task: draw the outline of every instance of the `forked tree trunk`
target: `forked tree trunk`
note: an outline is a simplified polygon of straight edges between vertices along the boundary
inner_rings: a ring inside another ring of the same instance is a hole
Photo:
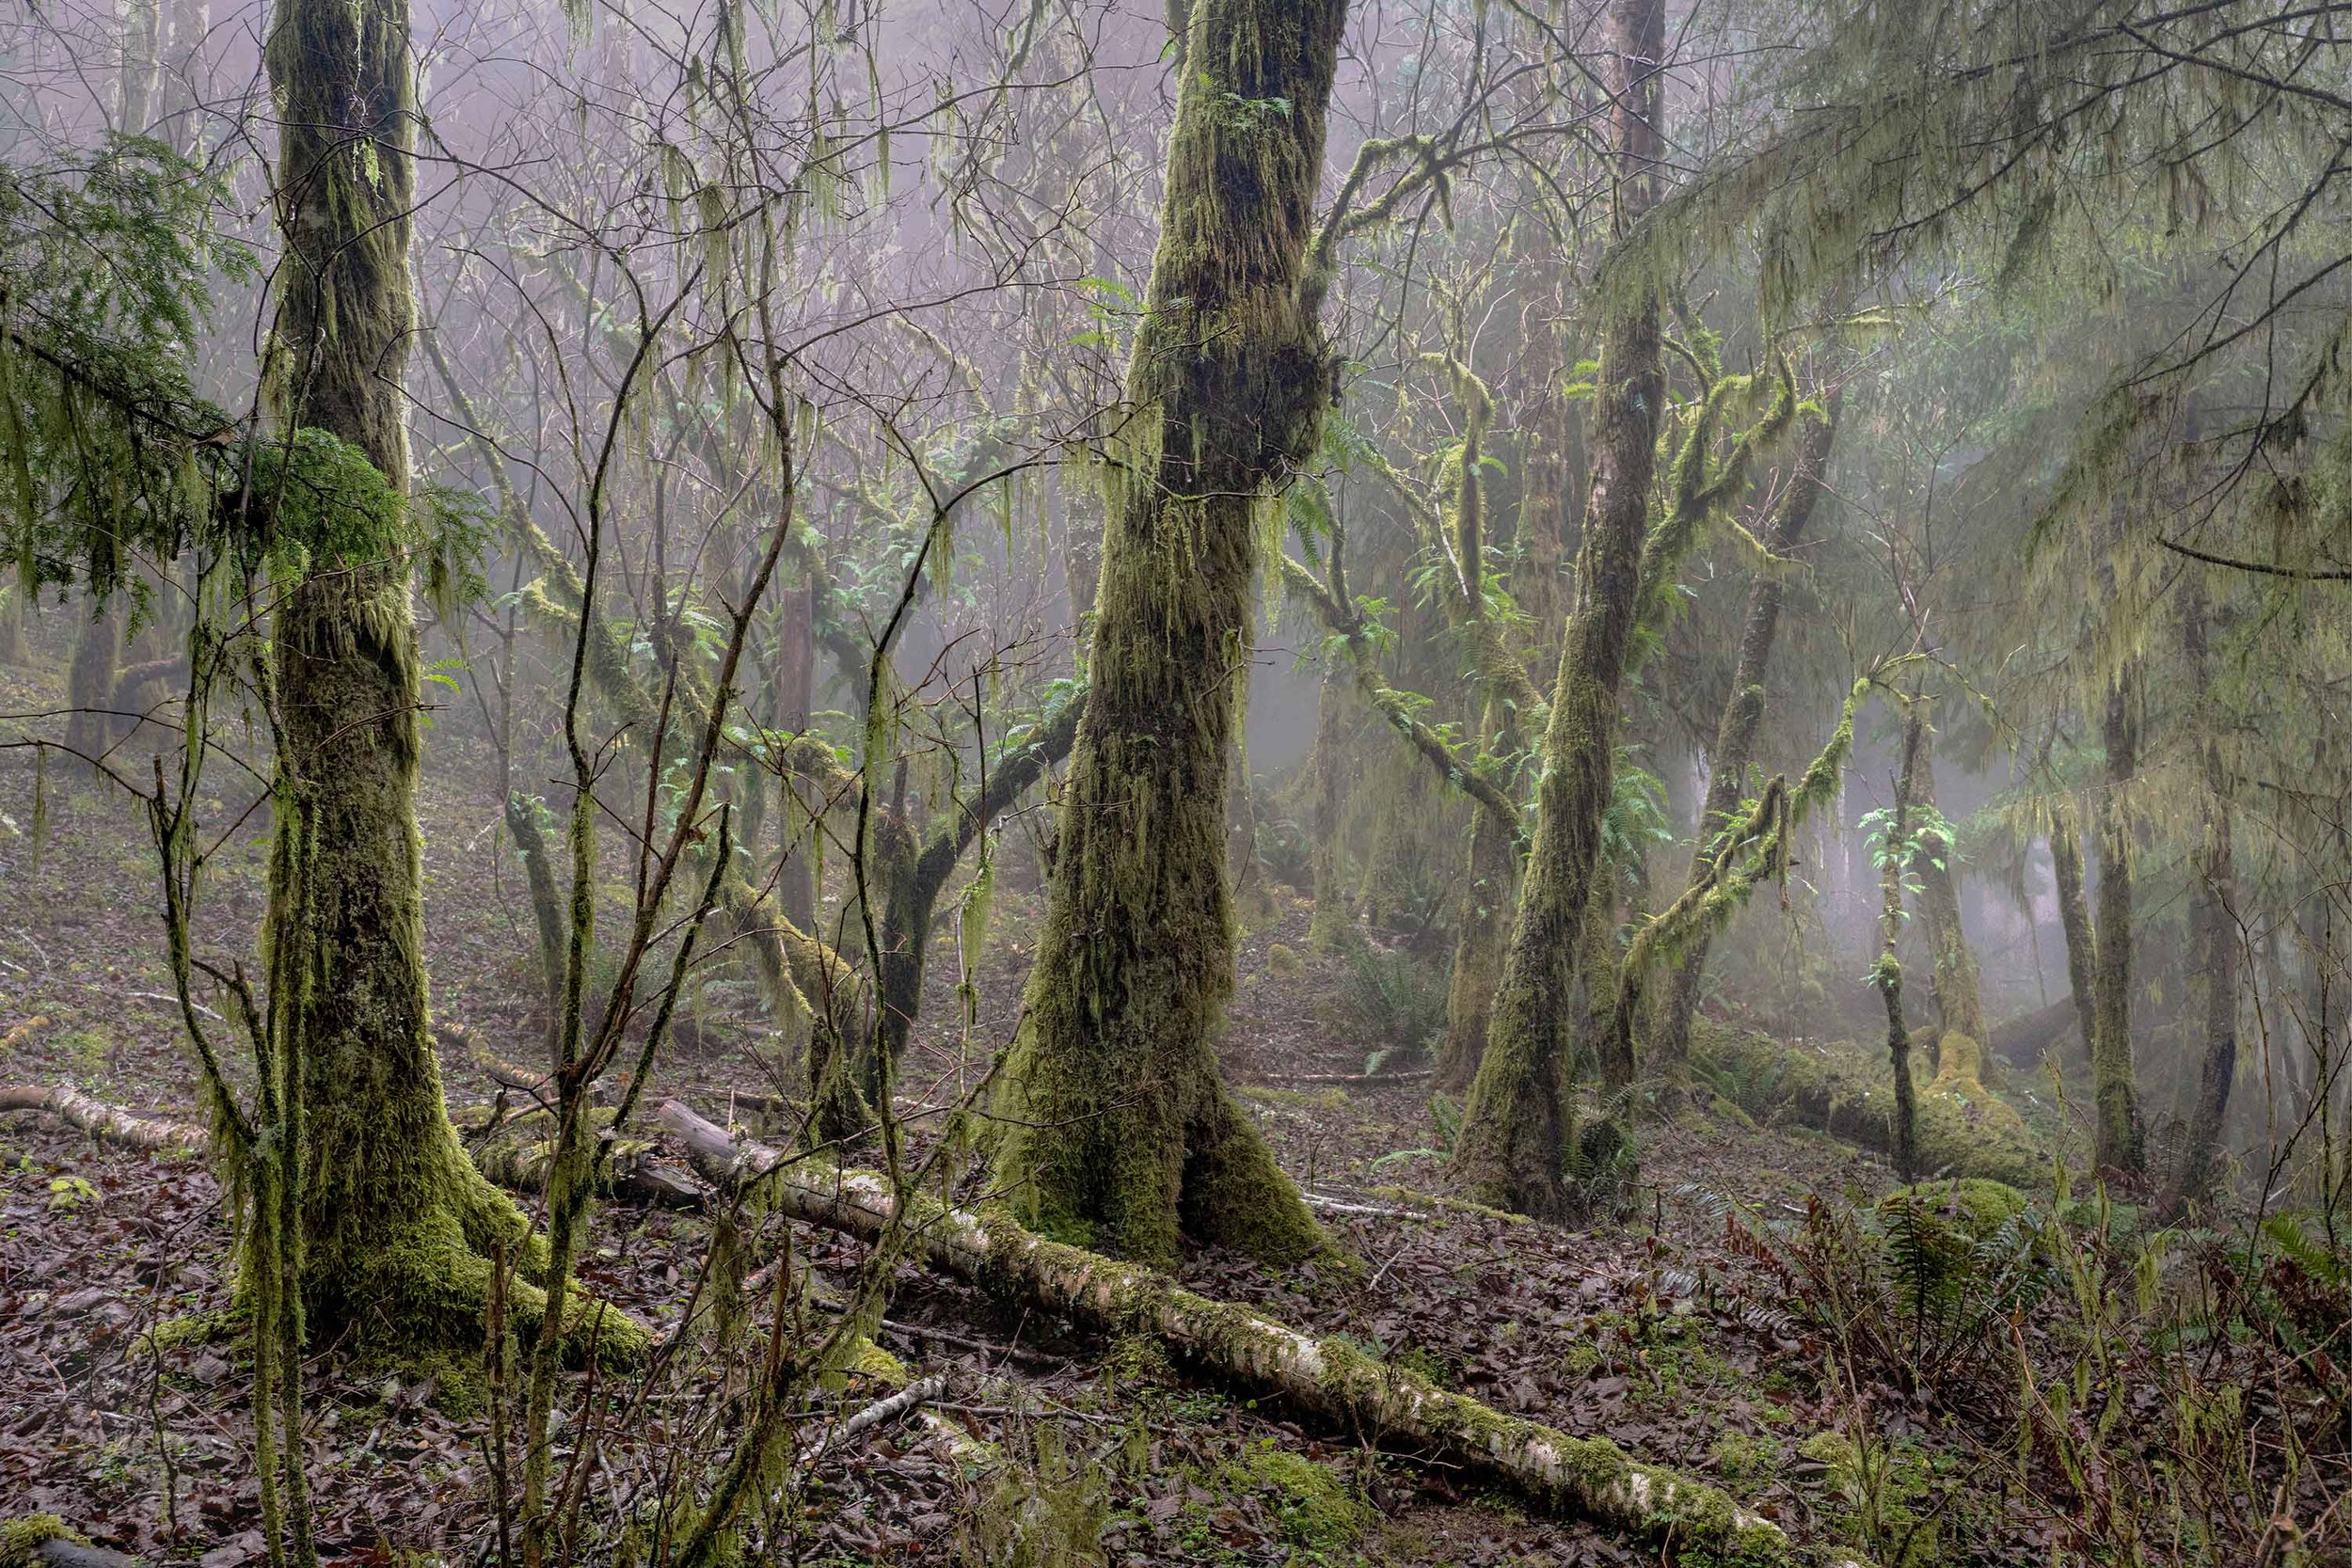
[[[2109,687],[2104,723],[2106,752],[2106,784],[2097,814],[2100,855],[2095,975],[2095,1030],[2091,1047],[2095,1114],[2095,1159],[2099,1165],[2137,1175],[2144,1168],[2144,1137],[2137,1105],[2131,1020],[2133,934],[2133,854],[2128,812],[2122,795],[2136,771],[2137,736],[2127,673]]]
[[[1651,296],[1604,327],[1594,419],[1598,451],[1578,573],[1577,603],[1567,628],[1548,726],[1533,848],[1483,1058],[1470,1092],[1454,1162],[1455,1180],[1474,1200],[1543,1217],[1563,1213],[1564,1105],[1559,1084],[1580,937],[1601,853],[1601,821],[1611,798],[1621,683],[1635,623],[1663,386],[1659,307]],[[1661,0],[1614,0],[1610,19],[1613,140],[1618,162],[1617,223],[1622,233],[1653,203],[1660,158],[1663,12]]]
[[[1255,1128],[1224,1087],[1211,1037],[1232,988],[1232,906],[1225,867],[1226,791],[1237,684],[1247,674],[1256,509],[1311,451],[1332,375],[1306,285],[1306,253],[1324,158],[1325,119],[1346,8],[1344,0],[1196,0],[1190,10],[1149,307],[1128,374],[1129,436],[1105,534],[1089,663],[1089,704],[1073,756],[1044,924],[1006,1079],[1009,1131],[998,1161],[1017,1212],[1046,1233],[1149,1259],[1172,1257],[1181,1229],[1274,1259],[1296,1259],[1320,1245],[1320,1233]]]
[[[1686,887],[1697,885],[1708,872],[1710,842],[1738,812],[1766,704],[1765,679],[1785,594],[1783,572],[1760,566],[1752,581],[1734,673],[1709,755],[1710,774]],[[1834,439],[1838,404],[1835,393],[1825,417],[1804,418],[1796,468],[1766,525],[1762,541],[1775,556],[1787,556],[1801,541],[1823,487],[1821,483]],[[1713,933],[1703,930],[1693,937],[1680,963],[1673,970],[1659,1003],[1652,1050],[1659,1070],[1675,1079],[1688,1075],[1690,1031],[1703,985]]]
[[[517,1207],[474,1169],[448,1118],[427,1022],[420,838],[415,808],[420,755],[418,650],[406,568],[396,541],[377,539],[338,557],[323,549],[282,601],[273,626],[274,670],[290,766],[310,833],[303,844],[284,819],[271,867],[267,942],[301,1066],[304,1164],[301,1197],[307,1309],[314,1343],[345,1333],[359,1354],[414,1362],[479,1356],[495,1246],[524,1257],[529,1227]],[[409,483],[402,378],[414,322],[407,258],[413,194],[413,71],[405,0],[285,0],[275,11],[264,53],[282,126],[278,208],[287,253],[280,274],[284,414],[292,425],[324,430],[358,450],[397,494]]]

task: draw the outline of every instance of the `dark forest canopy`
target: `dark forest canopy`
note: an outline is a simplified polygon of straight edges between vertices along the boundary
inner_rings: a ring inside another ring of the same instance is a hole
[[[2351,752],[2350,5],[2098,0],[53,0],[0,23],[0,1393],[1,1566],[149,1560],[797,1561],[2325,1564],[2351,1556]]]

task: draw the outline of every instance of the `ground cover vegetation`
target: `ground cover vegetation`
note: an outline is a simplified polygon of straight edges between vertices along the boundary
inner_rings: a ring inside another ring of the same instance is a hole
[[[825,1564],[2319,1565],[2352,1562],[2352,771],[2346,251],[2352,5],[2124,0],[54,0],[0,14],[0,1568]]]

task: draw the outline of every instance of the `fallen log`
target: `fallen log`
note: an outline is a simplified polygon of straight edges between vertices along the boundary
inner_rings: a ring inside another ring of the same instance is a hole
[[[1989,1045],[1995,1053],[2013,1065],[2027,1069],[2038,1065],[2047,1051],[2078,1023],[2078,1013],[2072,992],[2054,1003],[1993,1026]]]
[[[1286,1085],[1298,1085],[1374,1087],[1388,1085],[1427,1081],[1432,1075],[1431,1068],[1369,1073],[1289,1073],[1269,1075],[1269,1083]]]
[[[32,1085],[0,1085],[0,1113],[29,1112],[50,1116],[106,1142],[155,1153],[206,1154],[210,1136],[203,1129],[169,1120],[141,1118],[63,1085],[46,1090]],[[664,1207],[698,1210],[705,1197],[699,1186],[679,1173],[657,1164],[650,1143],[630,1142],[616,1148],[609,1162],[606,1190],[612,1197]],[[472,1150],[476,1164],[490,1180],[520,1192],[543,1191],[552,1148],[544,1140],[525,1141],[494,1139]]]
[[[0,1086],[0,1112],[34,1112],[51,1116],[104,1141],[154,1152],[203,1153],[210,1146],[205,1130],[167,1120],[148,1120],[105,1104],[65,1085],[45,1090],[35,1086]]]
[[[1759,1565],[1791,1560],[1789,1543],[1776,1524],[1738,1507],[1716,1488],[1673,1470],[1634,1461],[1606,1438],[1582,1438],[1495,1411],[1337,1339],[1317,1339],[1261,1315],[1184,1291],[1162,1274],[1040,1238],[996,1212],[973,1212],[910,1193],[902,1203],[881,1174],[834,1167],[734,1138],[677,1101],[668,1101],[659,1116],[706,1177],[728,1186],[757,1185],[769,1200],[798,1219],[873,1240],[895,1229],[930,1265],[1106,1333],[1147,1331],[1210,1373],[1279,1392],[1288,1402],[1372,1438],[1406,1444],[1508,1482],[1546,1507],[1680,1548],[1711,1550],[1722,1560]]]
[[[1756,1120],[1807,1126],[1876,1152],[1891,1153],[1894,1148],[1892,1069],[1880,1052],[1851,1042],[1814,1041],[1789,1043],[1701,1021],[1692,1035],[1692,1061],[1722,1094]],[[2047,1186],[2052,1178],[2052,1161],[2032,1144],[2016,1111],[1980,1085],[1963,1087],[1942,1079],[1920,1083],[1915,1079],[1918,1151],[1924,1172],[1939,1176],[1986,1178],[2026,1189]]]

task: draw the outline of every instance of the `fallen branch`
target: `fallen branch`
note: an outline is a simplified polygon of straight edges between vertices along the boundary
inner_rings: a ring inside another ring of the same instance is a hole
[[[659,1115],[706,1176],[725,1184],[758,1183],[771,1201],[797,1219],[871,1239],[903,1219],[909,1246],[936,1268],[1057,1312],[1100,1332],[1152,1332],[1180,1354],[1216,1375],[1278,1391],[1290,1402],[1374,1439],[1406,1443],[1510,1482],[1547,1507],[1677,1546],[1710,1548],[1726,1560],[1759,1564],[1788,1561],[1789,1544],[1778,1526],[1733,1504],[1724,1492],[1672,1470],[1635,1462],[1606,1438],[1581,1438],[1500,1413],[1336,1339],[1319,1340],[1258,1314],[1184,1291],[1161,1274],[1044,1240],[997,1213],[977,1213],[909,1194],[906,1215],[886,1180],[875,1173],[834,1168],[750,1143],[739,1143],[680,1102],[669,1101]]]
[[[1374,1073],[1300,1073],[1270,1075],[1268,1081],[1275,1084],[1354,1086],[1372,1086],[1424,1081],[1431,1077],[1433,1069],[1417,1069]]]
[[[811,1462],[850,1443],[864,1433],[937,1399],[946,1388],[946,1379],[933,1375],[915,1381],[898,1391],[865,1406],[841,1422],[819,1447]]]

